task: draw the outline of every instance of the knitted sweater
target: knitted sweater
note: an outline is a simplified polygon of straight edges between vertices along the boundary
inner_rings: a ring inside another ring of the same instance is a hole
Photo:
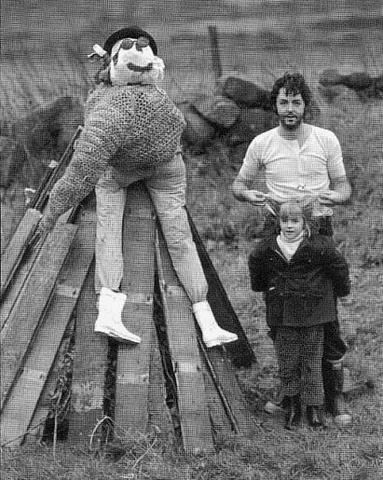
[[[99,86],[88,98],[85,110],[84,129],[76,142],[73,157],[62,178],[56,183],[51,192],[48,205],[44,217],[45,226],[53,226],[59,216],[80,202],[90,193],[105,170],[110,166],[123,173],[131,171],[138,167],[148,167],[170,161],[180,146],[181,134],[186,124],[182,114],[164,91],[154,85],[136,85],[123,86]]]

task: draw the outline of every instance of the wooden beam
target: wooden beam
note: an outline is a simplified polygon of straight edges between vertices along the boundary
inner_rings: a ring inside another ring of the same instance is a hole
[[[127,329],[141,337],[141,343],[137,345],[120,344],[118,348],[116,386],[115,422],[118,429],[128,430],[133,434],[137,432],[146,433],[149,423],[149,390],[151,355],[152,349],[157,347],[153,317],[153,301],[155,266],[154,259],[155,215],[151,200],[146,189],[143,184],[139,183],[133,185],[128,189],[123,231],[123,243],[124,271],[121,289],[128,297],[123,312],[123,321]]]
[[[69,417],[69,425],[68,440],[71,444],[88,445],[93,431],[98,421],[103,418],[103,412],[105,377],[108,365],[108,340],[103,336],[94,333],[94,324],[97,318],[96,295],[94,288],[94,273],[95,267],[93,262],[85,280],[78,302],[76,310],[75,345],[73,364],[71,403],[71,409]],[[98,429],[93,439],[93,446],[101,440],[101,429]]]
[[[157,335],[155,331],[153,331],[153,336],[150,361],[149,388],[148,397],[148,414],[149,429],[155,430],[158,435],[164,438],[171,436],[174,432],[172,421],[169,409],[166,403],[166,398],[167,394],[166,389],[166,384],[159,343]]]
[[[27,280],[25,287],[1,333],[2,354],[1,359],[1,406],[3,406],[15,380],[21,369],[27,352],[44,313],[51,300],[58,274],[65,260],[77,229],[74,225],[59,225],[51,232],[43,246],[40,254]]]
[[[22,443],[23,437],[31,423],[32,417],[64,335],[67,326],[78,299],[82,286],[94,255],[94,248],[90,239],[95,237],[95,223],[94,214],[89,216],[86,211],[81,216],[77,233],[72,243],[69,253],[57,279],[54,296],[40,327],[30,352],[27,356],[22,372],[16,383],[4,408],[1,417],[1,434],[2,442],[11,442],[9,446],[16,446]]]
[[[4,294],[1,299],[0,318],[0,329],[4,328],[10,316],[13,309],[17,303],[18,298],[22,295],[23,289],[42,248],[43,244],[32,249],[28,249],[26,248],[30,235],[33,234],[34,229],[33,224],[40,215],[34,209],[33,213],[26,212],[26,217],[32,217],[30,228],[30,234],[22,234],[23,241],[27,242],[22,245],[20,244],[20,252],[17,256],[17,265],[14,266],[11,274],[5,274],[4,278],[8,275],[10,275],[9,283],[4,290]],[[60,217],[56,225],[66,224],[72,213],[72,209],[71,209]],[[24,222],[29,223],[27,219]]]
[[[224,347],[219,347],[207,349],[200,340],[200,344],[206,364],[207,369],[210,374],[216,390],[217,391],[232,427],[232,430],[236,433],[244,435],[253,434],[256,426],[254,419],[250,413],[249,406],[245,400],[236,377],[234,369],[230,361],[227,357]]]
[[[63,340],[57,353],[46,380],[28,428],[28,432],[23,439],[23,444],[33,444],[42,440],[49,413],[51,413],[51,397],[55,390],[61,366],[61,361],[66,351],[67,345],[66,338],[67,332],[65,332]],[[68,329],[71,327],[68,324]]]
[[[214,448],[201,363],[198,347],[196,330],[190,302],[174,271],[166,245],[161,233],[159,232],[156,244],[156,251],[157,267],[161,291],[164,314],[166,322],[170,353],[177,384],[177,397],[184,451],[188,454],[195,454],[199,452],[213,452]]]
[[[206,366],[204,362],[202,362],[202,369],[209,415],[212,426],[212,432],[214,443],[216,443],[223,439],[227,438],[227,436],[233,433],[234,429],[231,421],[230,421],[226,411],[224,401],[223,403],[222,398],[217,390],[217,386],[213,379],[209,370]]]
[[[37,209],[28,209],[19,224],[15,232],[5,250],[2,256],[1,271],[1,300],[3,297],[15,271],[19,265],[24,254],[29,240],[34,232],[42,214]]]

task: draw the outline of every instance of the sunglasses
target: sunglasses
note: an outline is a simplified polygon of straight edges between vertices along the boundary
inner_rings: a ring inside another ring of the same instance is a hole
[[[131,49],[136,43],[136,48],[137,50],[141,50],[149,45],[149,39],[145,37],[140,37],[137,39],[132,39],[128,38],[123,40],[120,45],[120,48],[127,50]]]

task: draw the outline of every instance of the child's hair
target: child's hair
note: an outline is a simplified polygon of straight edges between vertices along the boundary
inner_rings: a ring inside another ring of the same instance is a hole
[[[279,209],[279,219],[285,220],[291,216],[298,216],[302,217],[304,221],[304,225],[303,227],[308,238],[311,234],[310,224],[312,209],[312,203],[307,203],[301,200],[297,200],[293,199],[295,200],[290,200],[282,204]]]

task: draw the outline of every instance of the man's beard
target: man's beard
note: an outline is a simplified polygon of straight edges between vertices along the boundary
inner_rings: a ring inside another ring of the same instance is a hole
[[[288,130],[292,131],[297,130],[302,123],[303,121],[303,116],[299,117],[295,116],[294,117],[296,121],[293,123],[289,123],[284,121],[289,117],[285,116],[279,116],[280,123],[281,123],[286,130]]]

